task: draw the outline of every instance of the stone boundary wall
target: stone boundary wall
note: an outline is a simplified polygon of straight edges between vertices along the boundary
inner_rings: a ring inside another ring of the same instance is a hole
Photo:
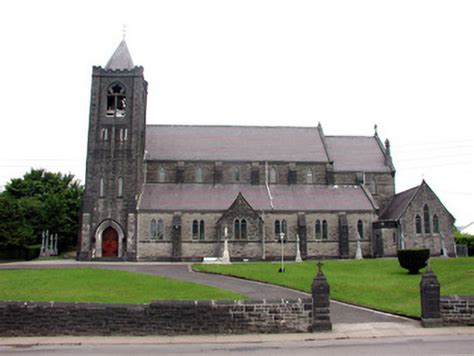
[[[231,334],[254,333],[291,333],[312,331],[313,304],[312,298],[289,300],[209,301],[156,301],[149,304],[135,305],[96,303],[22,302],[0,302],[0,336],[42,336],[65,335],[172,335],[195,334]]]
[[[463,325],[474,326],[474,296],[458,296],[441,296],[440,301],[440,312],[443,325],[452,326],[458,326]]]

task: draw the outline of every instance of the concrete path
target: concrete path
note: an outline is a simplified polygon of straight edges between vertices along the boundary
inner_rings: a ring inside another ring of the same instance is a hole
[[[363,324],[335,324],[332,332],[283,334],[255,334],[231,335],[149,336],[66,336],[44,337],[0,337],[0,353],[7,351],[17,354],[25,352],[29,355],[43,350],[45,355],[51,355],[48,350],[36,349],[40,346],[53,346],[74,347],[84,345],[175,345],[179,346],[188,345],[194,345],[194,350],[199,350],[203,344],[226,345],[231,349],[232,345],[245,343],[254,345],[263,343],[267,344],[276,342],[280,345],[294,343],[300,344],[305,343],[315,347],[313,354],[317,354],[316,346],[325,346],[329,342],[340,342],[371,340],[385,340],[389,341],[398,338],[403,342],[414,338],[427,341],[443,339],[455,340],[461,336],[464,340],[474,340],[474,327],[466,327],[422,328],[412,324],[390,323],[367,323]],[[332,354],[328,348],[318,351],[322,354]],[[346,345],[345,354],[353,354],[352,349]],[[148,352],[145,354],[160,354],[155,348],[154,352]],[[171,354],[191,354],[188,352],[175,352]],[[84,349],[81,354],[89,353],[90,349]],[[106,355],[117,355],[109,351]],[[407,354],[410,350],[404,350],[403,354]],[[471,354],[472,346],[467,353]]]
[[[309,294],[278,286],[218,275],[203,273],[199,273],[191,271],[191,265],[187,263],[138,263],[116,262],[112,263],[96,262],[79,262],[72,260],[50,260],[52,261],[29,262],[20,262],[0,264],[0,269],[58,268],[73,268],[90,267],[120,270],[164,276],[177,279],[189,281],[220,288],[257,299],[304,298],[309,297]],[[364,323],[398,323],[409,324],[418,323],[410,319],[396,316],[331,300],[331,319],[334,324],[339,323],[347,324]]]

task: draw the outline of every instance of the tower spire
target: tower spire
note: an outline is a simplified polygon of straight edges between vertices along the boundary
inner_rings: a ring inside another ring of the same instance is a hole
[[[121,70],[130,70],[134,68],[133,60],[132,59],[125,40],[125,31],[122,36],[124,37],[119,45],[107,63],[104,69]]]

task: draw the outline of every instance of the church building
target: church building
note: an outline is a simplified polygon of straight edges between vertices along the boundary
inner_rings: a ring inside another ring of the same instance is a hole
[[[303,259],[320,258],[354,258],[358,249],[364,257],[395,256],[398,248],[429,247],[433,255],[454,255],[453,225],[454,219],[425,181],[415,188],[395,194],[395,171],[388,139],[383,144],[376,130],[373,136],[327,136],[320,123],[314,127],[210,126],[146,125],[147,87],[143,67],[134,65],[126,44],[123,40],[104,68],[93,66],[89,125],[85,192],[82,205],[78,260],[168,261],[201,261],[204,257],[221,257],[226,239],[231,260],[273,260],[280,257],[282,247],[286,259],[295,259],[298,249]]]

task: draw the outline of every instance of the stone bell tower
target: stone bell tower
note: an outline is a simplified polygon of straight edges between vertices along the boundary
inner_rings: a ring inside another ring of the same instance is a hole
[[[90,108],[85,189],[82,209],[78,259],[85,260],[93,259],[136,260],[136,211],[138,198],[144,178],[143,167],[145,144],[147,85],[143,75],[143,67],[134,65],[125,41],[122,41],[104,68],[93,66]]]

